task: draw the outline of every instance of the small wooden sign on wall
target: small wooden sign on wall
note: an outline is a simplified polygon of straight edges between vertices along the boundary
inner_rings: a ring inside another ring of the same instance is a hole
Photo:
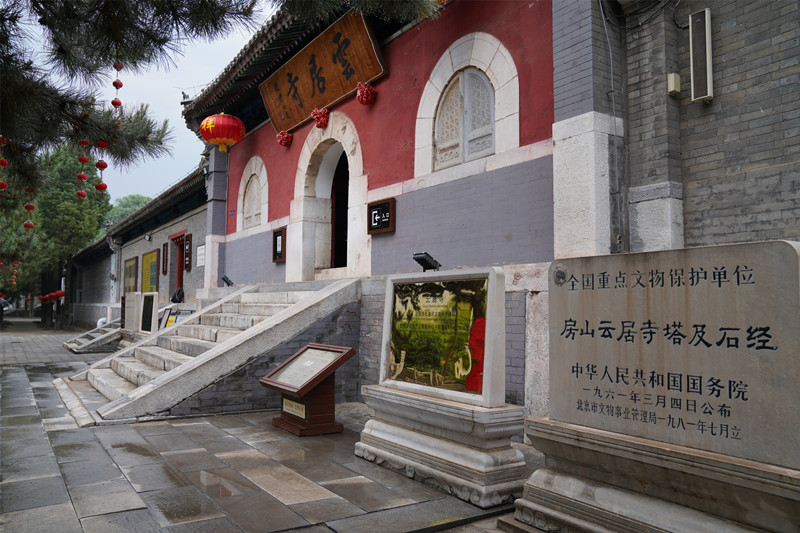
[[[383,200],[369,203],[367,207],[368,211],[367,224],[367,234],[375,234],[386,233],[395,231],[396,215],[395,207],[396,203],[395,198],[390,198]]]

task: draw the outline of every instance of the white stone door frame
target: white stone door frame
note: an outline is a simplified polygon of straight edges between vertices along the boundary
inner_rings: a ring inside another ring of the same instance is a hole
[[[287,227],[287,245],[286,282],[371,276],[371,238],[366,232],[367,177],[363,168],[363,155],[358,133],[352,120],[342,111],[331,111],[327,128],[312,128],[304,142],[297,166],[294,194],[290,207],[289,223]],[[348,205],[348,238],[347,267],[338,269],[317,269],[319,254],[330,254],[331,225],[330,198],[321,198],[317,196],[316,180],[323,165],[324,156],[336,143],[340,144],[347,158],[349,170]]]

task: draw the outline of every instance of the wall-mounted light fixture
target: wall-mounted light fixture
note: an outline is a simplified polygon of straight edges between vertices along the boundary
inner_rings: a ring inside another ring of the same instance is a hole
[[[438,271],[440,267],[440,263],[433,258],[429,253],[425,252],[417,252],[413,254],[413,258],[423,269],[423,271],[432,270]]]
[[[152,239],[151,235],[147,234],[145,234],[143,238],[144,238],[145,241],[150,241]]]

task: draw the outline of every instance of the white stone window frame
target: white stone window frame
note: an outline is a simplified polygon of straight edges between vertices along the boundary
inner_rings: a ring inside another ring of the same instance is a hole
[[[464,36],[454,42],[440,58],[434,67],[423,91],[418,108],[415,129],[415,153],[414,176],[416,178],[434,173],[434,131],[438,106],[444,91],[450,81],[456,73],[469,67],[475,67],[485,74],[494,90],[494,151],[495,155],[519,148],[519,79],[517,70],[510,52],[498,39],[488,33],[476,32]]]
[[[436,118],[434,122],[434,170],[440,170],[466,162],[492,155],[494,151],[494,89],[485,73],[476,67],[468,67],[455,73],[443,91],[436,114]],[[443,112],[442,107],[451,95],[457,92],[460,105],[459,113],[460,128],[458,134],[458,139],[446,143],[439,138],[440,123],[443,118]],[[490,101],[490,123],[477,128],[472,127],[475,95],[478,84],[488,92]],[[458,156],[448,161],[439,162],[437,156],[441,150],[458,149]],[[475,151],[470,151],[470,142],[482,138],[489,138],[489,144],[481,150]]]
[[[236,224],[237,232],[248,231],[259,231],[266,228],[268,219],[268,184],[266,168],[262,159],[258,156],[252,156],[242,171],[242,178],[240,182],[237,201],[237,222]],[[247,188],[251,179],[258,179],[260,187],[260,221],[258,224],[245,228],[245,210],[244,205]]]

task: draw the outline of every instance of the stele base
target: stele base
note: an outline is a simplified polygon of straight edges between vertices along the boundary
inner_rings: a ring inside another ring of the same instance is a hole
[[[362,396],[366,404],[375,410],[375,417],[367,423],[355,448],[356,455],[430,485],[437,486],[446,492],[482,508],[487,508],[510,502],[521,494],[527,474],[523,454],[511,446],[511,436],[521,435],[524,413],[523,407],[507,405],[495,408],[478,407],[375,385],[362,387]]]
[[[525,484],[523,497],[515,501],[515,519],[542,531],[646,532],[723,531],[727,532],[760,530],[784,532],[800,531],[800,471],[637,437],[541,418],[526,420],[526,432],[535,447],[546,455],[546,466],[535,471]]]

